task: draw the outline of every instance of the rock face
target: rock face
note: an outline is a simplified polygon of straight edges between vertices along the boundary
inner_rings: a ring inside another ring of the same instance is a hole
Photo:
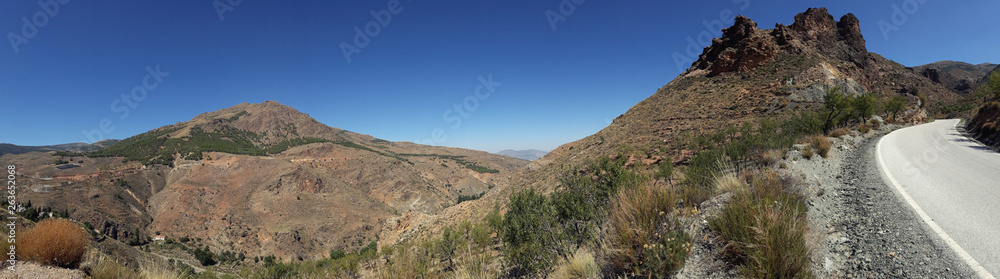
[[[724,36],[713,40],[712,46],[708,47],[702,55],[698,67],[702,69],[709,69],[712,76],[727,72],[747,72],[763,64],[773,61],[778,48],[773,37],[771,37],[757,29],[756,23],[741,15],[736,18],[733,26],[723,30]]]
[[[747,72],[772,61],[782,52],[794,54],[819,55],[834,59],[852,62],[863,68],[866,63],[867,50],[860,30],[859,21],[853,14],[844,15],[838,23],[825,8],[812,8],[795,16],[795,22],[789,26],[778,24],[771,30],[759,30],[755,22],[742,15],[736,17],[734,25],[723,30],[723,37],[714,39],[712,45],[707,47],[693,66],[697,70],[707,70],[710,77],[729,72]]]
[[[978,86],[984,82],[984,77],[993,70],[997,68],[996,64],[985,63],[976,65],[963,62],[951,61],[940,61],[924,65],[913,67],[913,71],[945,87],[963,94],[971,94]]]

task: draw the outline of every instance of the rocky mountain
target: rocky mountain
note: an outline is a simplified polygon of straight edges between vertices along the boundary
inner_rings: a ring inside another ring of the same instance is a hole
[[[588,161],[603,157],[627,156],[627,166],[640,171],[647,170],[662,162],[670,163],[682,168],[696,151],[690,148],[695,137],[716,132],[728,126],[739,127],[743,122],[763,119],[779,119],[797,111],[821,109],[827,89],[836,88],[850,95],[869,94],[880,97],[903,96],[910,111],[905,121],[923,121],[925,110],[933,113],[940,107],[957,104],[968,98],[900,64],[868,51],[861,31],[861,22],[852,14],[843,15],[838,21],[824,8],[812,8],[795,16],[792,25],[775,24],[773,29],[761,29],[755,21],[739,15],[732,26],[724,29],[722,37],[714,39],[689,69],[613,120],[611,124],[594,135],[560,146],[541,158],[531,162],[525,170],[515,176],[509,186],[489,192],[479,200],[448,209],[428,223],[453,223],[459,220],[482,218],[495,204],[503,204],[514,191],[530,188],[545,193],[560,187],[559,176]],[[428,227],[427,235],[434,235],[434,227]]]
[[[22,146],[6,143],[0,143],[0,155],[9,154],[19,154],[31,152],[63,151],[78,152],[94,151],[102,149],[118,142],[118,140],[104,140],[90,144],[81,142],[55,145],[41,146]]]
[[[997,68],[997,64],[986,63],[975,65],[963,62],[951,61],[946,60],[919,66],[913,68],[914,71],[933,81],[957,92],[963,93],[969,93],[976,88],[987,74]]]
[[[1000,148],[1000,67],[997,67],[986,77],[979,82],[980,88],[986,96],[982,106],[978,108],[975,115],[971,118],[966,127],[971,134],[985,144],[996,148]]]
[[[549,152],[535,149],[521,150],[506,149],[498,152],[495,154],[501,155],[508,156],[524,160],[531,161],[539,159]]]
[[[71,218],[92,224],[97,231],[125,242],[160,234],[172,239],[198,239],[214,251],[244,252],[249,257],[272,255],[282,258],[321,258],[334,249],[356,250],[375,240],[390,220],[413,214],[433,215],[455,205],[460,195],[473,196],[478,195],[509,179],[510,175],[525,165],[526,161],[479,151],[421,145],[405,142],[392,142],[327,126],[289,107],[272,101],[258,104],[246,104],[199,115],[190,120],[159,128],[121,141],[102,150],[85,154],[24,153],[3,155],[0,160],[18,165],[20,184],[30,188],[19,190],[19,199],[31,201],[37,207],[50,207],[55,211],[68,211]],[[51,162],[56,159],[75,162],[81,167],[57,170]]]

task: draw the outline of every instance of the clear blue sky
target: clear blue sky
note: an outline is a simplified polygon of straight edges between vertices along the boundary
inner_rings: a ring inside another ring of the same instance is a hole
[[[747,15],[764,28],[793,23],[793,16],[811,7],[827,6],[836,18],[851,11],[859,17],[869,50],[908,66],[949,59],[975,63],[1000,62],[1000,33],[995,21],[1000,2],[994,1],[909,1],[631,1],[627,2],[587,0],[561,14],[559,5],[573,0],[491,1],[401,1],[384,27],[370,13],[385,10],[391,1],[313,1],[233,0],[232,10],[222,6],[222,19],[210,0],[195,1],[73,1],[45,9],[33,1],[4,1],[0,6],[0,29],[7,41],[0,45],[0,89],[3,99],[0,142],[29,146],[92,141],[83,132],[99,130],[102,119],[110,121],[102,137],[120,139],[244,102],[278,101],[308,114],[328,125],[395,141],[413,141],[491,151],[534,148],[547,150],[599,131],[614,118],[674,78],[691,60],[676,63],[693,40],[699,53],[704,46],[697,36],[705,31],[718,36],[717,24],[704,25],[730,10],[725,27],[737,13]],[[363,29],[370,21],[379,31],[347,61],[340,43],[354,44],[355,27]],[[157,65],[169,76],[145,79],[145,100],[130,100],[129,114],[124,118],[122,94],[130,94]],[[486,98],[475,97],[480,77],[490,77],[500,85]],[[545,12],[549,10],[566,18],[552,26]],[[878,25],[880,20],[897,28],[884,37]],[[467,100],[475,111],[447,111]],[[907,17],[893,19],[894,5]],[[432,133],[437,129],[441,134],[435,142]],[[26,29],[22,18],[32,21]]]

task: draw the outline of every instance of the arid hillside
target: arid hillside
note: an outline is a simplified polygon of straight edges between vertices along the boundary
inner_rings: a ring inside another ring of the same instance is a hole
[[[526,165],[527,161],[465,149],[426,146],[403,142],[392,142],[327,126],[307,115],[272,101],[259,104],[242,104],[218,111],[198,115],[189,121],[163,127],[121,141],[102,150],[88,153],[70,152],[37,152],[4,155],[3,161],[17,164],[22,183],[30,188],[21,190],[21,199],[30,200],[35,208],[49,208],[56,212],[67,212],[71,218],[91,224],[97,232],[124,241],[148,242],[153,235],[160,234],[170,239],[199,239],[214,251],[242,252],[251,257],[272,255],[282,258],[322,258],[334,249],[355,250],[374,241],[388,219],[414,214],[435,214],[456,204],[460,196],[475,197],[509,179],[514,172]]]
[[[445,210],[444,214],[426,223],[435,224],[453,224],[462,220],[482,218],[496,204],[503,204],[512,193],[524,189],[535,189],[544,193],[560,187],[559,177],[591,160],[603,157],[627,156],[627,166],[635,170],[651,172],[653,167],[665,161],[682,169],[697,151],[693,149],[697,136],[711,134],[729,127],[738,127],[744,122],[764,119],[781,119],[795,112],[822,108],[826,91],[836,88],[848,95],[868,94],[881,98],[903,96],[906,102],[908,121],[917,122],[928,116],[923,111],[935,112],[940,107],[962,103],[970,98],[943,86],[898,63],[868,51],[860,31],[860,21],[850,13],[837,20],[824,8],[813,8],[795,16],[795,21],[792,25],[775,24],[774,29],[760,29],[755,21],[739,15],[732,26],[723,30],[723,37],[714,39],[688,70],[618,117],[608,126],[594,135],[560,146],[542,158],[531,162],[523,172],[516,175],[509,186],[487,193],[482,199]],[[421,235],[433,235],[437,226],[428,226],[430,232]]]

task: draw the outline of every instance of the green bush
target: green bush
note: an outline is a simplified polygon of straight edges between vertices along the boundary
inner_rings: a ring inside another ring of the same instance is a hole
[[[510,199],[509,210],[504,217],[502,230],[503,250],[505,265],[510,268],[513,276],[523,276],[541,273],[547,273],[557,260],[556,228],[557,229],[551,208],[548,206],[546,197],[537,193],[533,189],[513,194]]]
[[[741,266],[742,273],[751,278],[813,278],[810,267],[810,252],[805,242],[805,237],[808,226],[804,197],[789,190],[794,186],[792,182],[773,173],[768,173],[762,177],[754,178],[750,187],[735,194],[719,215],[710,219],[709,226],[726,240],[726,258],[732,262]]]

